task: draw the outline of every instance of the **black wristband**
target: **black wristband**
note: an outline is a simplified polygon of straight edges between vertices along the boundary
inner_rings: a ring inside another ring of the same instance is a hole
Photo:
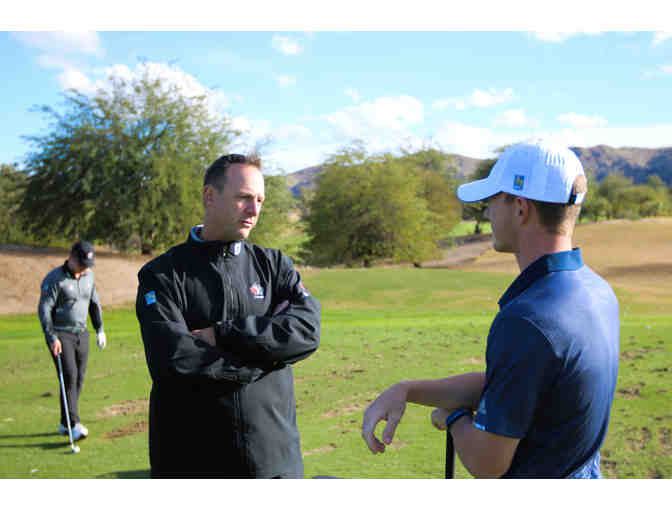
[[[448,431],[449,431],[454,422],[458,419],[465,415],[472,415],[471,411],[463,409],[458,409],[449,415],[446,419],[445,423]]]

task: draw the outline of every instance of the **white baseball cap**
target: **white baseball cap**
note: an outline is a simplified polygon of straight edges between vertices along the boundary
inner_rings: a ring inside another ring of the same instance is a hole
[[[572,194],[575,178],[580,175],[585,175],[582,165],[576,154],[567,147],[542,140],[517,143],[505,150],[498,159],[487,178],[460,185],[457,190],[458,198],[464,202],[474,202],[486,199],[501,192],[540,201],[567,204],[581,204],[586,193]]]

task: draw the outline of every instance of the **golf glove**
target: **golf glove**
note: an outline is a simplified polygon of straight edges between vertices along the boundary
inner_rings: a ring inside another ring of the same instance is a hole
[[[98,333],[97,334],[97,344],[98,348],[102,350],[105,349],[106,345],[106,335],[104,332],[100,332]]]

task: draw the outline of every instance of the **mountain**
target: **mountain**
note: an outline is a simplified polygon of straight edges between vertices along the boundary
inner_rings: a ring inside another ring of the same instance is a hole
[[[633,180],[634,184],[645,184],[650,175],[658,175],[668,186],[672,186],[672,147],[657,149],[635,148],[614,148],[603,145],[587,148],[571,147],[580,159],[586,171],[593,171],[599,182],[610,173],[618,172]]]
[[[598,145],[590,148],[571,147],[581,161],[586,171],[594,172],[599,182],[610,173],[619,172],[632,179],[635,185],[645,183],[650,175],[658,175],[668,186],[672,187],[672,147],[655,149],[626,147],[615,148],[604,145]],[[295,196],[301,195],[303,189],[311,189],[315,187],[316,181],[322,169],[321,164],[291,173],[286,176],[288,185]],[[453,154],[453,162],[459,176],[467,178],[473,173],[482,159],[472,158]]]

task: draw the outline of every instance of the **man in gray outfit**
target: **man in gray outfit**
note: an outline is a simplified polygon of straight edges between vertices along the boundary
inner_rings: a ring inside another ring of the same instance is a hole
[[[94,250],[92,244],[86,241],[78,241],[72,247],[69,257],[63,265],[49,272],[42,282],[38,312],[46,342],[58,372],[57,355],[61,355],[64,383],[67,397],[70,420],[73,425],[72,430],[73,439],[78,440],[88,436],[88,430],[81,424],[78,408],[78,401],[83,385],[88,357],[89,343],[89,332],[87,326],[87,312],[90,316],[93,326],[97,333],[97,344],[100,349],[106,348],[106,336],[103,329],[102,310],[95,286],[94,275],[90,268],[94,266]],[[68,434],[64,402],[61,394],[61,419],[58,432],[64,435]]]

